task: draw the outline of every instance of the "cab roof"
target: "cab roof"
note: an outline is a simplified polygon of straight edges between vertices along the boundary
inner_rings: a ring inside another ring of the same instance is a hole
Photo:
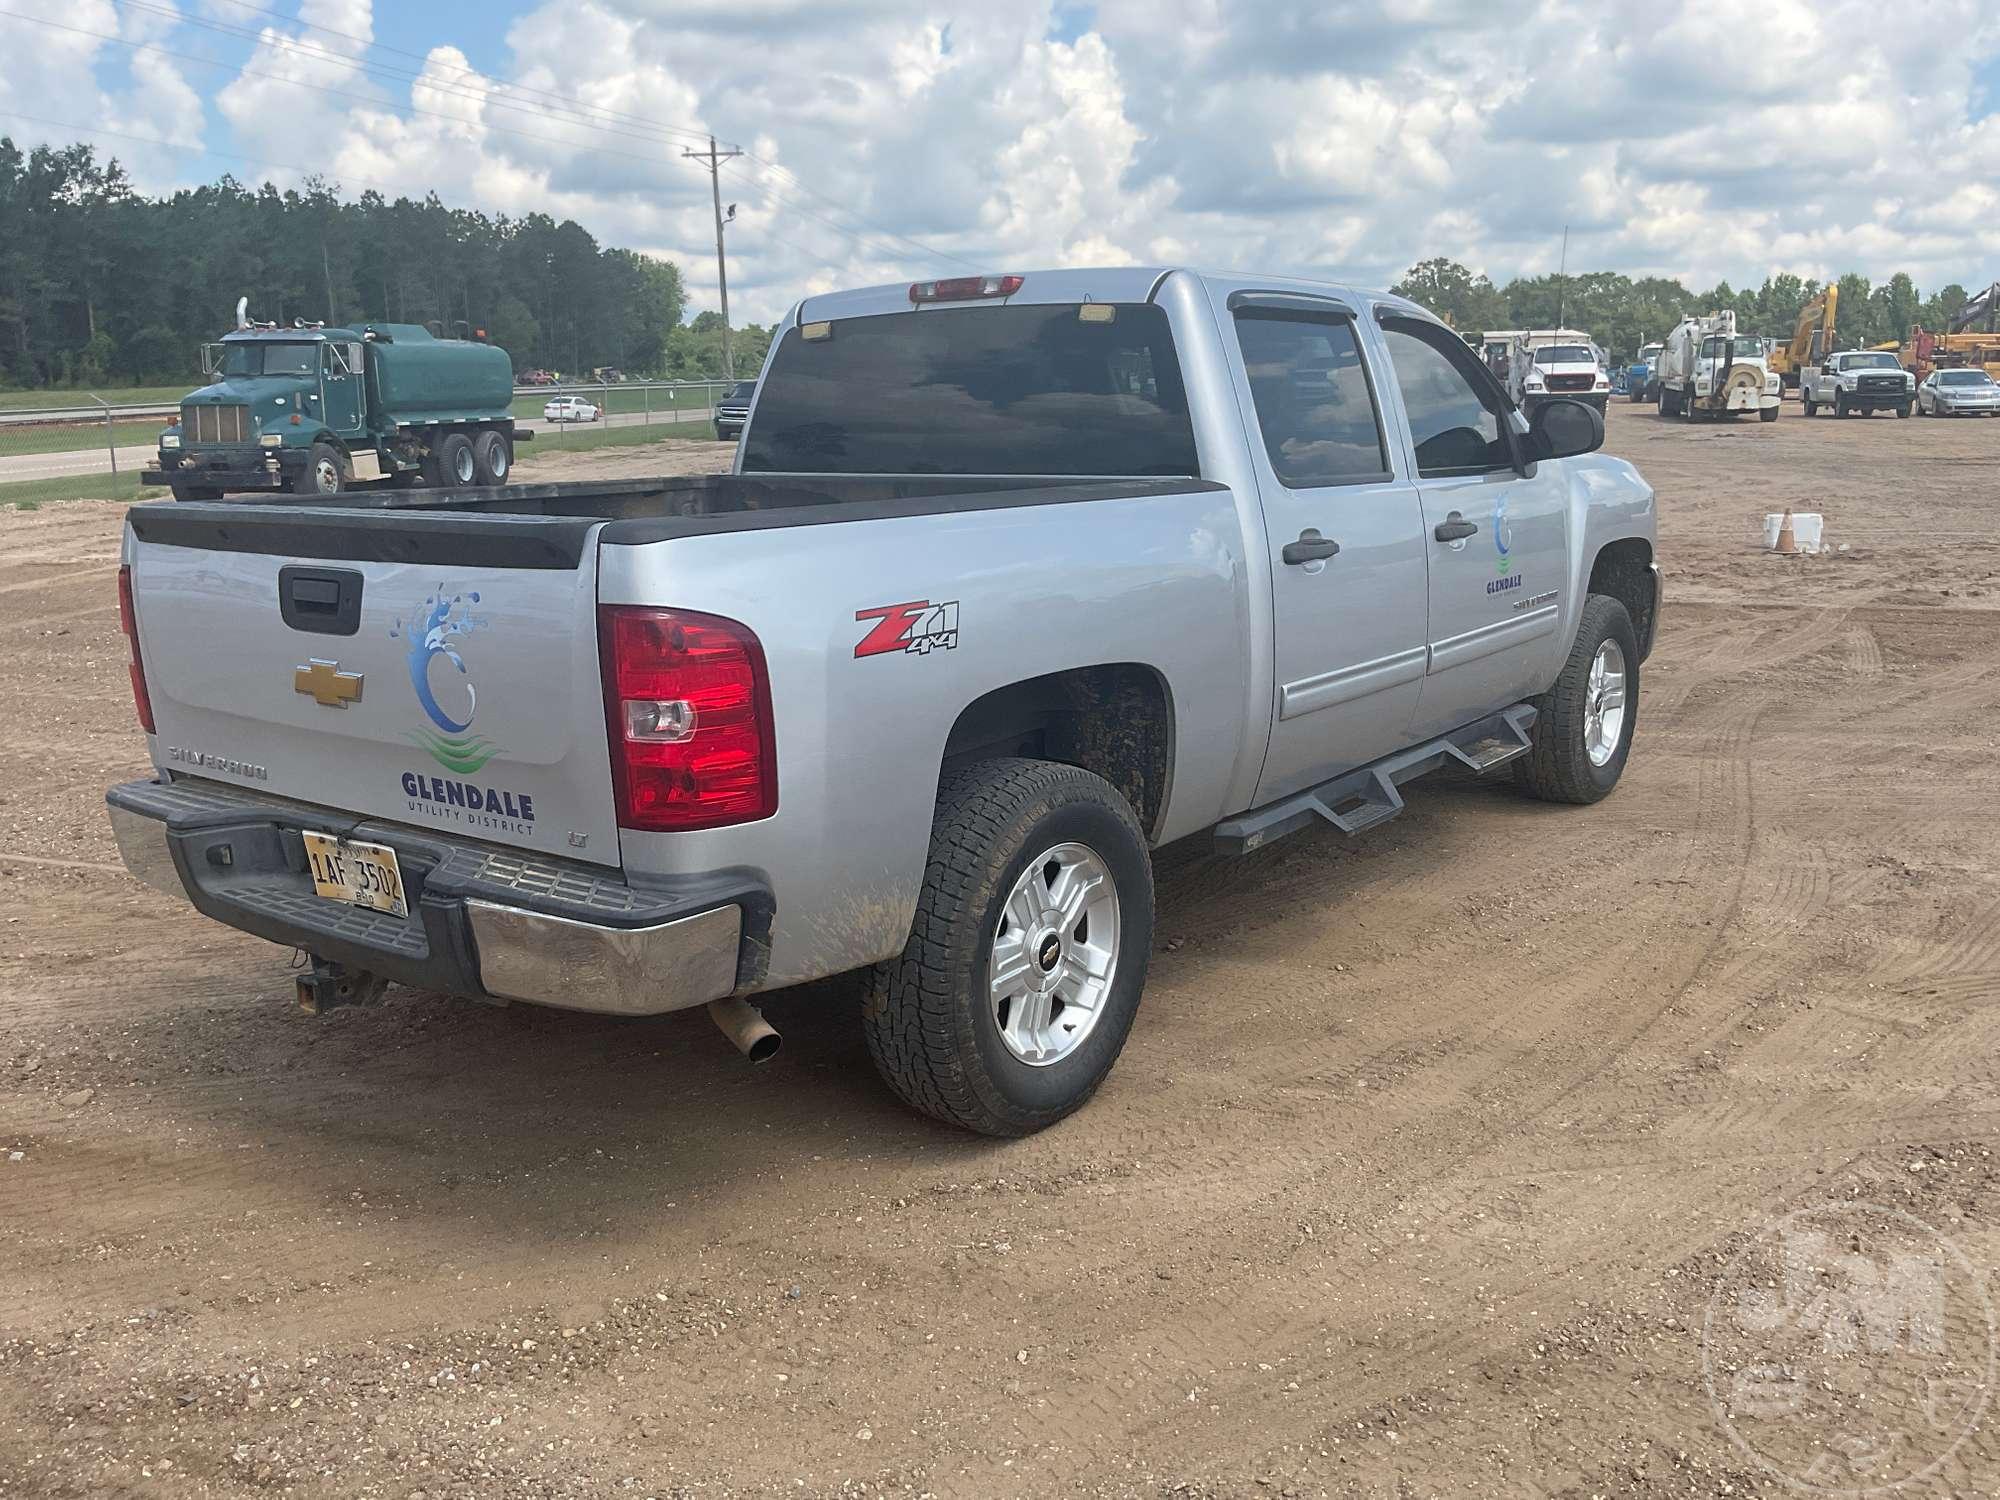
[[[1287,292],[1341,301],[1357,313],[1370,306],[1384,306],[1428,321],[1439,322],[1428,310],[1393,294],[1365,290],[1342,284],[1293,276],[1267,276],[1231,271],[1210,272],[1190,267],[1147,266],[1107,268],[1056,268],[1021,272],[1022,286],[1008,297],[934,303],[925,306],[973,306],[990,303],[1057,305],[1085,302],[1143,303],[1152,300],[1167,277],[1182,274],[1196,278],[1221,297],[1237,291]],[[912,311],[909,281],[805,297],[787,322],[806,323]]]

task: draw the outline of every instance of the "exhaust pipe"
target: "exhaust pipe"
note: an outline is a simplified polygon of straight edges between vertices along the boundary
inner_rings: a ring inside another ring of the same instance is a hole
[[[762,1016],[759,1010],[740,998],[727,997],[708,1003],[708,1014],[717,1026],[751,1063],[762,1063],[776,1055],[782,1044],[781,1036]]]
[[[245,330],[250,326],[247,312],[248,297],[245,295],[240,297],[236,307],[235,322],[235,328],[239,331]]]

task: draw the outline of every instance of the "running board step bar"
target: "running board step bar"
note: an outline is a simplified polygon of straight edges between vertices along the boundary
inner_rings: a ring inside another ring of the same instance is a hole
[[[1379,761],[1279,801],[1223,821],[1214,830],[1219,852],[1244,855],[1322,819],[1350,835],[1357,835],[1396,816],[1405,806],[1397,786],[1453,762],[1482,775],[1529,752],[1536,708],[1524,702],[1441,737],[1395,753]]]

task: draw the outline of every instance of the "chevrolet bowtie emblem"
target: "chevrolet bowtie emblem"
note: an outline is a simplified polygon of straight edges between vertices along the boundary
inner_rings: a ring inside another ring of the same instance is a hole
[[[345,709],[349,703],[362,700],[363,674],[340,672],[336,661],[311,659],[308,664],[295,669],[294,682],[295,692],[310,696],[321,706]]]

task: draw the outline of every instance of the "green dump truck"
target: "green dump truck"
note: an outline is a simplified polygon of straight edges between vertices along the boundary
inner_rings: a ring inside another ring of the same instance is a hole
[[[514,445],[531,437],[512,417],[513,371],[507,352],[486,342],[436,337],[421,325],[382,323],[350,328],[296,322],[290,327],[250,323],[240,302],[236,329],[213,346],[212,383],[189,394],[159,439],[157,466],[145,470],[144,483],[170,486],[177,500],[208,500],[233,491],[276,491],[328,495],[371,483],[447,488],[504,483],[511,469]]]

